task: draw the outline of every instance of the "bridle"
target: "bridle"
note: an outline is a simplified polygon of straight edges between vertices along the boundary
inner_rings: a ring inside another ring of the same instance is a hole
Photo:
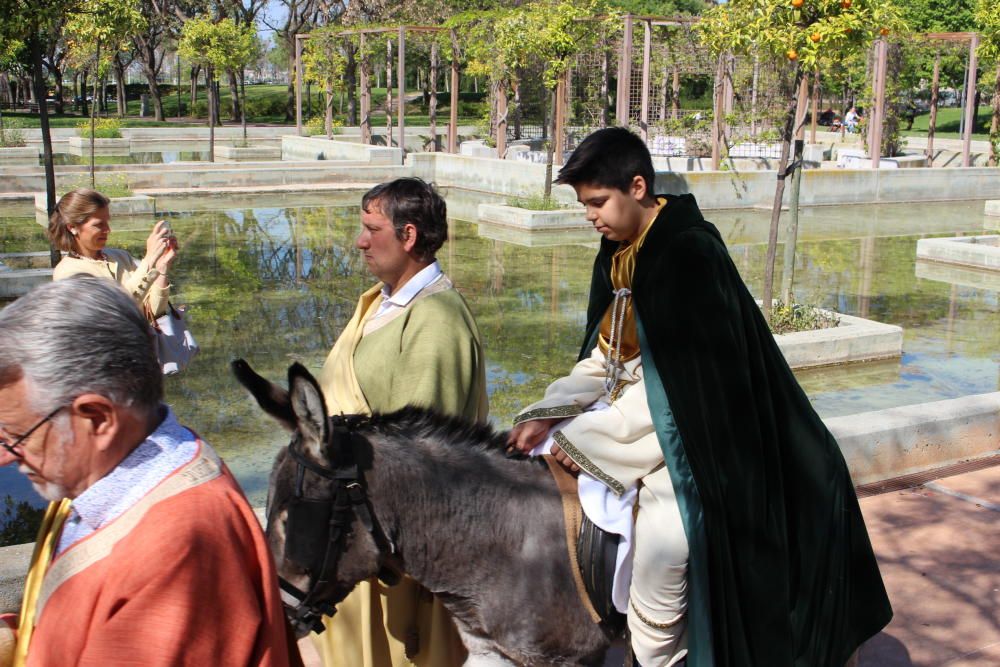
[[[279,576],[285,610],[293,629],[299,634],[311,631],[318,633],[324,631],[323,616],[332,616],[336,609],[330,602],[320,599],[321,593],[336,575],[338,563],[344,552],[346,540],[355,516],[371,535],[379,551],[380,578],[390,585],[398,581],[399,573],[385,562],[396,555],[396,546],[383,530],[376,517],[367,494],[364,476],[359,470],[355,454],[357,445],[365,440],[354,431],[368,419],[362,415],[336,415],[328,418],[328,435],[324,450],[336,452],[337,467],[329,468],[311,461],[299,448],[300,436],[292,440],[287,451],[296,463],[294,494],[289,504],[285,529],[285,558],[308,572],[310,576],[309,589],[304,591]],[[333,498],[307,498],[303,491],[306,471],[334,482]],[[294,605],[286,602],[285,594],[298,602]]]

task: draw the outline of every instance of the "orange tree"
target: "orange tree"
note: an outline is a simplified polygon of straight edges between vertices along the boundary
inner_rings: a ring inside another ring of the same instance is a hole
[[[705,12],[696,27],[704,44],[717,56],[725,53],[773,58],[791,68],[794,80],[781,133],[782,145],[770,228],[763,300],[764,312],[769,321],[772,303],[775,253],[781,206],[792,138],[797,133],[796,118],[804,118],[804,109],[797,109],[798,91],[803,78],[820,69],[834,67],[849,55],[867,49],[876,38],[906,28],[892,0],[731,0]]]
[[[995,62],[995,78],[992,105],[992,117],[990,131],[991,152],[989,164],[994,167],[1000,165],[1000,5],[994,0],[978,0],[975,13],[976,29],[980,33],[981,41],[978,53],[985,63]]]

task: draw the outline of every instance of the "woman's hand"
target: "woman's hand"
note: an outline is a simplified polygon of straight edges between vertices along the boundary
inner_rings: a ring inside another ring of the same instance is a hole
[[[157,222],[147,240],[147,252],[146,257],[150,264],[158,270],[161,274],[165,275],[177,257],[178,251],[177,241],[173,235],[167,222],[162,220]]]
[[[170,234],[169,227],[165,221],[161,220],[154,225],[154,227],[146,241],[146,250],[145,257],[149,262],[150,265],[155,265],[161,253],[165,251],[167,247],[167,239]]]

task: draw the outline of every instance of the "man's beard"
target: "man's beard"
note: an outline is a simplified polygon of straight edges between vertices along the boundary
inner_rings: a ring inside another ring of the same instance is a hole
[[[58,461],[65,461],[73,435],[68,420],[62,415],[58,415],[52,422],[52,432],[49,437],[57,438],[57,442],[52,445],[52,450],[58,457]],[[32,486],[37,493],[46,500],[54,502],[69,497],[69,491],[62,485],[56,482],[45,479],[36,480],[29,477]],[[18,468],[23,475],[36,472],[23,463]],[[56,472],[61,473],[63,468],[60,464]],[[41,477],[36,473],[35,478]]]
[[[46,481],[41,481],[37,482],[29,478],[33,488],[40,496],[49,501],[59,501],[65,498],[69,495],[67,490],[62,486],[54,482]],[[18,468],[23,475],[33,471],[23,465]]]

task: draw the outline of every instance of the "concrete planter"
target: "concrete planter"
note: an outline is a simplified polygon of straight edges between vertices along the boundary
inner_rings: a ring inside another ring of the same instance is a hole
[[[492,204],[479,204],[478,209],[478,218],[480,222],[526,230],[555,230],[592,229],[592,224],[586,220],[583,208],[552,210],[548,211],[538,210],[532,210],[511,206]]]
[[[985,235],[981,236],[921,239],[917,243],[917,258],[937,262],[962,266],[981,270],[1000,271],[1000,235]]]
[[[839,318],[839,325],[831,328],[778,335],[774,338],[790,366],[794,369],[867,361],[899,357],[902,353],[903,328],[857,317],[832,312]]]
[[[282,149],[278,147],[253,146],[249,147],[237,147],[225,145],[217,145],[215,148],[215,155],[217,160],[238,162],[247,161],[272,160],[280,160],[282,156]]]
[[[972,288],[1000,292],[1000,271],[990,271],[953,264],[945,264],[934,261],[919,259],[915,263],[915,276],[919,278]]]
[[[131,150],[131,140],[126,138],[98,138],[94,140],[94,151],[95,155],[107,156],[115,156],[128,155]],[[69,137],[69,153],[75,155],[89,155],[90,149],[90,139],[77,136]]]
[[[155,215],[155,198],[147,195],[131,195],[133,196],[111,198],[110,212],[112,216],[135,215]],[[34,197],[35,201],[36,219],[38,219],[37,213],[41,213],[43,220],[47,210],[47,201],[45,193],[35,193]],[[48,224],[43,221],[39,219],[40,224]]]
[[[29,146],[23,147],[0,147],[0,165],[33,165],[37,166],[39,163],[39,151],[37,147]]]
[[[985,215],[993,217],[1000,217],[1000,200],[989,200],[985,202]]]
[[[356,162],[371,165],[382,165],[401,166],[403,162],[403,151],[397,147],[374,146],[344,141],[327,140],[324,138],[304,137],[286,135],[281,137],[281,160],[331,160]]]
[[[52,281],[53,269],[22,269],[16,270],[0,271],[0,299],[10,299],[17,298],[26,294],[35,287]]]
[[[826,424],[838,441],[855,484],[861,485],[997,454],[998,447],[997,435],[1000,431],[1000,391],[953,399],[906,406],[825,419]]]

